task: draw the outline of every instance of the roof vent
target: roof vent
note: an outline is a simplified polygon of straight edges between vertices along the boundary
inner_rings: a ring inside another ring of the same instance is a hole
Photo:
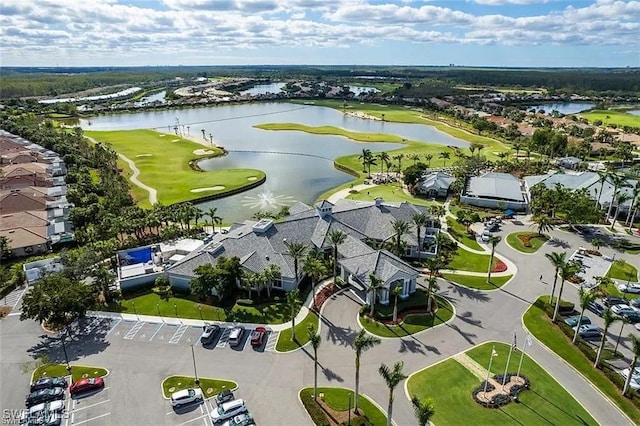
[[[255,233],[263,233],[270,229],[273,224],[273,220],[267,219],[262,219],[255,224],[254,224],[252,228]]]

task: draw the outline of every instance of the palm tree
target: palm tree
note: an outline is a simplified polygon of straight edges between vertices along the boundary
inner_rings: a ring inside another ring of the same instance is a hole
[[[550,217],[546,215],[541,215],[540,216],[536,216],[533,220],[536,225],[537,225],[538,231],[538,235],[542,236],[542,233],[545,232],[552,230],[554,227],[554,225]]]
[[[370,299],[370,308],[371,306],[370,315],[373,319],[374,316],[374,312],[376,300],[377,295],[379,290],[386,288],[382,280],[375,275],[370,273],[369,278],[370,283],[368,291],[371,294]]]
[[[411,403],[414,409],[414,413],[419,426],[427,426],[430,422],[431,417],[435,414],[435,404],[433,398],[427,398],[422,401],[421,402],[417,395],[414,395],[411,399]]]
[[[599,250],[601,246],[605,245],[604,244],[604,240],[601,239],[597,237],[591,240],[591,245],[597,250]]]
[[[408,233],[410,228],[410,223],[402,220],[394,220],[391,224],[393,229],[395,233],[396,243],[396,253],[399,258],[402,255],[401,250],[402,237]]]
[[[295,341],[295,319],[301,306],[301,303],[299,297],[299,291],[297,288],[288,292],[286,298],[286,305],[288,309],[289,313],[290,320],[292,321],[292,332],[291,341]]]
[[[384,172],[384,165],[389,162],[390,158],[389,154],[386,152],[380,152],[377,157],[380,161],[381,170],[381,174],[385,173]]]
[[[630,333],[628,336],[630,340],[633,356],[633,360],[630,365],[630,369],[629,374],[625,381],[623,389],[623,396],[627,393],[630,383],[632,376],[632,374],[635,370],[637,364],[638,358],[640,355],[640,337]]]
[[[401,294],[402,294],[403,288],[401,285],[396,285],[391,292],[394,297],[394,302],[393,319],[393,323],[397,323],[397,311],[398,299]]]
[[[313,307],[316,312],[318,311],[316,304],[316,287],[320,278],[327,274],[327,270],[325,266],[322,261],[314,257],[307,255],[303,267],[303,272],[307,274],[311,279],[312,285]]]
[[[430,163],[433,158],[433,154],[427,153],[429,154],[425,154],[424,157],[427,161],[427,167],[431,168],[430,167]]]
[[[387,426],[391,426],[392,422],[392,415],[394,396],[394,390],[400,382],[407,378],[408,376],[404,374],[402,370],[404,365],[403,361],[397,361],[391,369],[383,363],[379,368],[379,372],[385,381],[387,386],[389,389],[389,398],[387,416]]]
[[[193,218],[195,222],[195,226],[197,229],[198,224],[198,220],[202,218],[205,214],[201,209],[196,207],[193,211]]]
[[[565,281],[574,275],[578,272],[584,268],[581,263],[576,261],[572,261],[565,262],[560,269],[561,285],[559,291],[558,297],[556,303],[552,320],[555,324],[557,317],[561,301],[562,294]]]
[[[421,237],[421,231],[422,227],[426,226],[430,219],[425,214],[421,213],[417,213],[412,216],[412,220],[416,228],[417,234],[417,241],[418,261],[422,260],[421,259],[422,242]]]
[[[612,178],[615,174],[615,172],[611,170],[602,170],[604,171],[599,171],[597,172],[598,176],[598,182],[601,184],[600,189],[598,192],[598,197],[596,201],[596,207],[599,207],[599,203],[603,190],[604,185],[606,181]]]
[[[619,188],[625,185],[625,180],[623,176],[616,174],[612,174],[611,179],[614,186],[613,191],[613,197],[608,208],[605,221],[608,221],[610,217],[613,210],[613,206],[616,196],[617,198]]]
[[[443,163],[443,167],[446,167],[446,160],[449,159],[450,159],[450,153],[446,151],[444,151],[439,153],[439,158],[444,160]]]
[[[515,142],[512,147],[516,152],[516,162],[518,159],[519,155],[519,151],[523,149],[523,147],[522,143],[518,142]]]
[[[576,328],[573,339],[573,343],[575,343],[577,339],[579,330],[582,320],[584,312],[589,304],[594,301],[595,301],[597,296],[595,292],[585,290],[582,286],[578,290],[579,300],[579,304],[581,309],[579,319],[577,323]]]
[[[633,219],[635,215],[634,209],[636,209],[637,205],[640,201],[640,180],[635,185],[632,190],[631,199],[631,205],[630,205],[625,223],[629,222],[629,231],[631,228],[633,223]]]
[[[361,329],[354,341],[353,346],[355,353],[355,381],[354,404],[354,411],[358,414],[359,388],[360,358],[363,352],[365,352],[377,345],[381,343],[380,339],[367,333],[365,329]]]
[[[362,149],[362,154],[357,157],[361,160],[363,167],[363,171],[367,171],[367,166],[372,156],[371,150],[367,149]]]
[[[628,194],[624,193],[619,193],[616,198],[617,204],[616,212],[613,219],[610,229],[612,231],[614,231],[614,226],[618,218],[619,212],[620,214],[621,207],[625,202],[631,198]]]
[[[553,252],[551,253],[546,253],[545,255],[555,268],[554,279],[550,296],[549,303],[553,303],[553,299],[557,282],[558,274],[561,268],[566,262],[566,258],[567,252]]]
[[[488,241],[491,245],[491,253],[488,271],[487,283],[490,283],[492,269],[492,265],[495,253],[495,248],[500,241],[501,241],[501,237],[493,235],[489,237],[489,241]]]
[[[619,317],[617,317],[609,307],[606,307],[603,312],[602,318],[604,322],[604,327],[602,336],[601,340],[594,365],[595,369],[599,367],[601,355],[606,341],[606,337],[608,329],[613,322],[617,321]]]
[[[274,281],[281,278],[281,271],[280,267],[276,264],[271,263],[263,270],[263,275],[266,286],[268,297],[270,300],[271,296],[270,291]]]
[[[316,333],[314,325],[310,324],[307,331],[308,333],[308,339],[311,344],[314,353],[313,357],[314,361],[314,400],[317,400],[318,364],[318,349],[320,345],[322,340],[320,335]]]
[[[338,229],[333,229],[335,230],[330,231],[328,235],[330,241],[333,247],[333,282],[336,283],[337,273],[338,246],[344,242],[347,238],[347,234],[342,231]]]
[[[287,252],[285,253],[293,258],[294,262],[294,276],[295,274],[294,283],[297,288],[299,280],[298,267],[299,261],[305,254],[307,247],[305,244],[297,242],[285,242],[285,246],[287,247]]]
[[[431,300],[433,292],[434,292],[439,290],[439,286],[437,282],[437,280],[434,276],[430,276],[427,281],[428,282],[427,295],[427,308],[428,312],[431,312],[431,307],[432,303]]]
[[[215,224],[220,225],[222,222],[222,217],[218,216],[217,215],[217,208],[212,206],[208,208],[207,213],[210,219],[212,228],[212,232],[215,232]]]
[[[399,154],[394,156],[393,155],[393,159],[398,161],[398,173],[402,173],[402,161],[404,157],[404,154]]]

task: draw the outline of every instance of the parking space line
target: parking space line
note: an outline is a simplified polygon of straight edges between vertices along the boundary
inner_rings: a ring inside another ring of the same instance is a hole
[[[145,325],[145,321],[138,321],[127,333],[123,338],[129,340],[133,339],[140,329]]]
[[[189,327],[189,325],[184,325],[183,323],[174,334],[169,341],[170,344],[177,344],[180,340]]]
[[[161,323],[157,329],[153,334],[149,340],[150,341],[152,341],[157,334],[164,325],[164,323]]]
[[[112,333],[122,320],[123,319],[118,319],[114,325],[112,327],[106,334],[105,337]]]
[[[81,408],[74,408],[73,413],[89,408],[105,403],[110,401],[110,399],[106,399],[108,400],[101,401],[90,405],[79,407]]]
[[[182,426],[190,423],[196,421],[203,419],[205,419],[206,420],[204,415],[201,415],[201,416],[189,420],[179,424],[176,426]]]
[[[250,342],[251,338],[251,330],[248,330],[247,332],[248,334],[245,341],[243,346],[241,350],[243,350],[247,347]]]
[[[217,345],[216,343],[216,348],[222,348],[226,347],[229,334],[230,334],[230,330],[229,328],[225,328],[219,339]]]
[[[269,338],[265,346],[265,351],[275,351],[275,349],[280,332],[278,331],[271,331],[269,335]]]
[[[97,416],[73,424],[77,426],[78,425],[92,421],[110,415],[110,412]]]

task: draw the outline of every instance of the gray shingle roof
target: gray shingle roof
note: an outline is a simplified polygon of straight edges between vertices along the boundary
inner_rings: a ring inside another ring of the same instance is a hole
[[[507,173],[488,173],[484,175],[476,177],[471,177],[466,188],[464,195],[474,197],[509,200],[523,202],[524,198],[520,188],[520,183],[516,177]]]

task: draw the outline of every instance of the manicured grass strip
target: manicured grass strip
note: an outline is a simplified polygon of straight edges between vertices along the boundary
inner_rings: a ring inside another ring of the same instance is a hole
[[[579,115],[587,119],[591,123],[597,120],[601,120],[604,125],[614,124],[620,127],[627,126],[640,128],[640,117],[629,113],[625,111],[609,110],[594,110],[584,113],[580,113]]]
[[[534,232],[515,232],[507,235],[506,240],[509,245],[516,250],[525,253],[533,253],[537,251],[543,245],[548,241],[549,237],[545,235],[540,235]],[[529,241],[531,247],[526,247],[520,238],[521,236],[530,238]]]
[[[613,263],[607,274],[607,277],[623,281],[638,282],[638,271],[636,267],[628,263],[623,260],[613,261]]]
[[[299,131],[312,134],[323,135],[333,135],[342,136],[358,142],[377,142],[394,143],[413,144],[419,142],[411,142],[399,136],[393,134],[379,133],[372,133],[356,132],[333,126],[311,126],[295,123],[266,123],[253,126],[263,130],[269,130],[280,131],[284,130],[293,131]]]
[[[363,201],[373,201],[375,198],[380,197],[386,202],[404,202],[404,201],[418,205],[427,206],[440,205],[440,203],[422,198],[410,196],[405,193],[400,183],[392,183],[388,184],[380,185],[359,191],[355,191],[347,196],[348,199]]]
[[[388,325],[374,320],[365,316],[360,317],[360,321],[363,327],[369,332],[381,337],[404,337],[430,328],[446,322],[453,316],[454,312],[453,306],[446,300],[440,297],[436,296],[438,310],[435,315],[429,314],[410,314],[405,317],[403,322],[399,325]]]
[[[203,393],[205,399],[212,397],[226,389],[235,390],[238,388],[238,384],[233,381],[198,377],[200,382],[199,386]],[[171,394],[180,390],[196,387],[195,382],[195,377],[191,376],[168,376],[162,383],[163,394],[165,398],[170,398]]]
[[[109,373],[106,369],[98,367],[84,366],[71,364],[71,373],[74,382],[82,378],[86,378],[103,377]],[[47,364],[37,368],[33,374],[33,379],[34,381],[42,377],[60,377],[67,376],[68,372],[66,368],[66,364]]]
[[[514,276],[512,275],[494,277],[496,276],[491,276],[491,283],[487,283],[486,276],[481,277],[456,274],[448,274],[442,274],[443,278],[461,285],[480,290],[492,290],[500,287],[510,280]]]
[[[410,396],[416,395],[420,398],[430,397],[435,400],[435,413],[431,421],[439,426],[443,425],[480,424],[519,424],[526,425],[549,424],[568,425],[577,424],[597,425],[595,421],[584,408],[547,373],[525,354],[521,372],[529,378],[532,384],[531,389],[520,393],[520,403],[511,403],[499,409],[484,408],[473,400],[471,391],[482,382],[464,366],[454,359],[450,359],[413,375],[408,381],[407,386]],[[493,343],[487,343],[466,353],[486,369]],[[492,373],[503,374],[508,351],[508,345],[496,343],[496,350],[499,355],[493,359]],[[519,360],[519,355],[511,357],[512,371],[516,372]]]
[[[175,317],[189,319],[200,319],[212,321],[224,321],[231,320],[254,323],[280,324],[289,320],[285,302],[272,302],[267,304],[251,306],[243,306],[235,305],[232,309],[233,318],[228,318],[225,310],[199,301],[195,296],[171,297],[167,300],[161,298],[157,293],[150,292],[140,295],[127,297],[118,304],[112,304],[107,307],[97,307],[100,309],[114,312],[167,317]]]
[[[456,240],[469,248],[482,251],[483,249],[480,245],[475,238],[470,237],[465,226],[459,223],[456,219],[448,217],[447,222],[449,232]]]
[[[540,341],[585,376],[597,388],[610,398],[615,404],[637,424],[640,424],[640,412],[627,398],[623,397],[615,385],[606,377],[602,371],[594,368],[592,362],[574,345],[570,341],[560,330],[553,325],[544,310],[545,303],[543,298],[539,298],[524,314],[524,323],[528,330]]]
[[[309,325],[313,325],[317,331],[318,329],[318,318],[316,314],[310,311],[309,312],[306,317],[300,322],[296,323],[295,328],[295,338],[292,342],[291,335],[292,337],[292,329],[290,328],[283,330],[280,332],[276,346],[276,351],[285,352],[292,351],[305,345],[308,341],[308,329]]]
[[[331,408],[337,411],[347,411],[349,408],[349,400],[351,400],[353,410],[354,396],[354,391],[344,388],[322,387],[317,388],[318,395],[323,394],[324,402]],[[359,393],[359,412],[362,412],[374,426],[386,426],[386,413],[382,411],[365,396]],[[300,394],[301,399],[309,404],[316,404],[317,409],[313,409],[313,413],[309,412],[314,420],[315,424],[322,424],[323,416],[325,420],[324,412],[313,400],[313,387],[301,389]]]
[[[473,272],[486,272],[488,271],[490,255],[482,255],[470,252],[459,247],[458,246],[456,254],[447,266],[448,269],[459,270]],[[494,268],[498,260],[494,258],[493,266]]]
[[[169,204],[191,200],[207,195],[222,193],[251,184],[256,180],[262,179],[265,175],[263,171],[252,169],[229,169],[205,172],[194,171],[189,165],[189,161],[221,155],[223,151],[214,147],[208,147],[172,134],[140,129],[123,131],[86,131],[87,136],[112,147],[115,151],[124,155],[134,162],[140,171],[139,180],[158,191],[158,200],[165,204]],[[191,189],[225,187],[220,189],[191,193]],[[211,154],[193,154],[197,150],[210,150]],[[139,198],[139,192],[134,192],[135,197]]]

